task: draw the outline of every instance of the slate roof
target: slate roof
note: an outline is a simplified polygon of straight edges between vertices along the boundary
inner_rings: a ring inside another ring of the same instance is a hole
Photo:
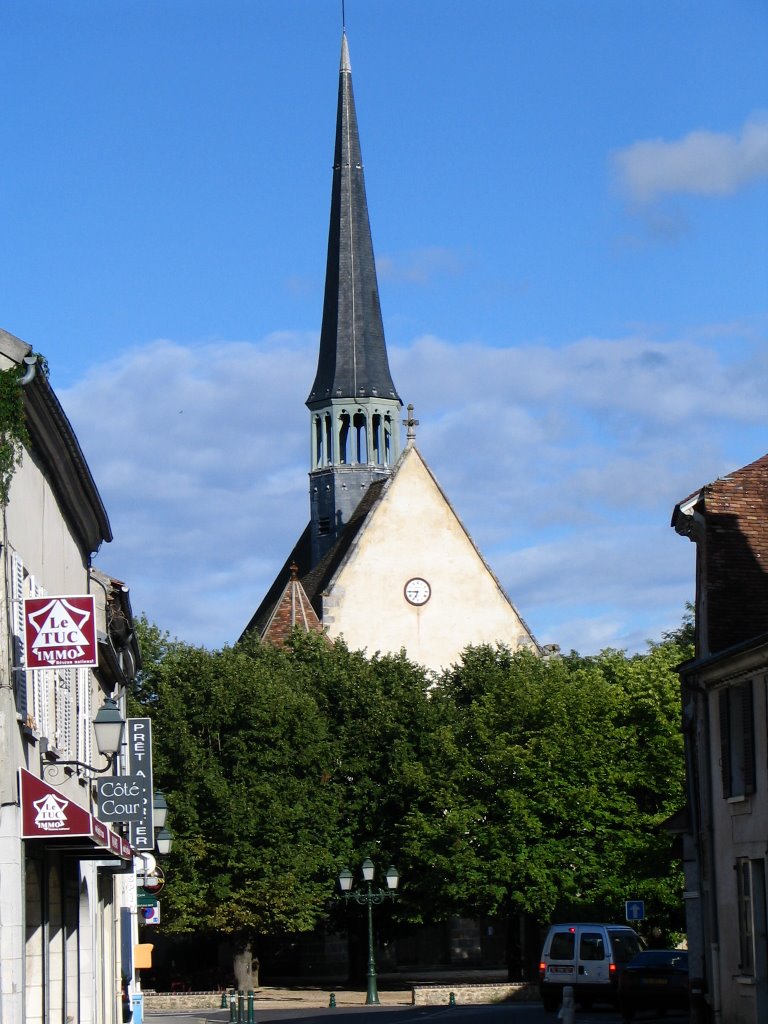
[[[371,511],[378,501],[387,479],[371,484],[336,542],[315,567],[311,567],[311,524],[307,525],[276,577],[264,598],[241,635],[241,639],[254,630],[263,638],[267,639],[265,633],[292,572],[292,566],[296,565],[296,575],[319,620],[322,614],[322,594],[346,556]]]
[[[686,517],[681,507],[694,500],[693,510],[703,516],[703,532],[696,536],[698,547],[697,607],[705,607],[708,634],[706,650],[715,653],[764,633],[768,624],[768,453],[754,462],[702,488],[691,495],[674,509],[673,524],[679,532],[686,532]]]
[[[338,101],[324,302],[317,373],[307,403],[309,407],[336,397],[347,398],[376,397],[399,400],[390,371],[386,349],[371,235],[347,40],[344,33],[339,79]]]

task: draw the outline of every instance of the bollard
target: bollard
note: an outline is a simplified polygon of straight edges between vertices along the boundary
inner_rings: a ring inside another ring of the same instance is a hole
[[[336,1008],[336,998],[335,993],[331,993],[330,995],[329,1002],[329,1008]]]
[[[225,988],[222,992],[220,1008],[225,1010],[228,1006],[227,992]]]
[[[454,992],[450,992],[449,997],[449,1006],[452,1007],[456,1006],[456,996]]]
[[[229,1007],[229,1018],[230,1024],[236,1024],[237,1019],[237,1015],[236,996],[234,990],[230,996]]]
[[[245,1024],[245,998],[244,991],[240,990],[238,993],[237,1010],[237,1024]]]
[[[563,1024],[575,1024],[575,1009],[574,990],[572,986],[565,986],[563,990],[562,1004],[561,1009],[558,1015]]]
[[[254,1009],[254,991],[249,989],[247,999],[247,1024],[255,1024]]]

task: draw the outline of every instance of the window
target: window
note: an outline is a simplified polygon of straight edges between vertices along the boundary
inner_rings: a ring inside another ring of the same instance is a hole
[[[633,959],[642,949],[639,939],[634,933],[626,930],[620,931],[609,929],[609,937],[612,949],[614,959],[616,963],[626,963]]]
[[[755,792],[755,751],[753,717],[753,701],[752,680],[720,690],[719,699],[721,765],[723,796],[727,798],[744,796]]]
[[[742,973],[749,975],[754,972],[754,939],[752,893],[751,866],[749,860],[745,858],[737,861],[736,867],[737,875],[737,901],[740,955],[739,967]]]
[[[605,950],[602,936],[598,933],[591,933],[585,932],[581,934],[580,943],[580,959],[590,961],[599,961],[605,959]]]
[[[550,953],[550,959],[555,960],[574,960],[575,938],[573,932],[559,932],[554,934],[551,944]]]

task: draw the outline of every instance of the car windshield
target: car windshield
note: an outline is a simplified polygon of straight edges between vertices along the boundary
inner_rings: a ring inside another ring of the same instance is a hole
[[[640,968],[649,967],[666,967],[687,970],[688,966],[688,952],[683,950],[649,950],[639,953],[632,961],[631,966]]]
[[[635,933],[630,931],[609,930],[609,934],[615,962],[623,964],[627,963],[640,953],[642,949],[639,939]]]

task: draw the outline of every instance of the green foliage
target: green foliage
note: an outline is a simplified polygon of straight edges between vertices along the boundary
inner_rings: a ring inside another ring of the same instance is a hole
[[[323,910],[334,876],[334,839],[339,817],[337,792],[328,783],[332,767],[333,744],[329,742],[326,723],[311,693],[293,682],[289,655],[266,647],[249,652],[227,648],[216,653],[170,641],[145,624],[141,625],[145,665],[135,700],[153,720],[156,783],[168,797],[176,839],[164,898],[170,930],[189,931],[204,927],[228,933],[274,933],[312,929]]]
[[[620,917],[625,899],[644,898],[651,909],[653,924],[667,930],[680,926],[682,880],[663,821],[683,805],[683,762],[676,665],[691,654],[675,635],[632,658],[618,651],[543,660],[530,653],[490,647],[468,648],[461,663],[435,682],[403,655],[367,657],[314,634],[296,633],[287,649],[277,649],[252,640],[214,652],[182,645],[143,620],[139,624],[145,666],[132,697],[131,712],[153,717],[156,783],[168,796],[175,840],[164,898],[165,927],[180,932],[205,928],[247,937],[311,929],[329,915],[339,927],[350,911],[330,901],[339,868],[370,856],[381,870],[395,862],[406,881],[394,917],[414,922],[441,920],[453,915],[530,915],[541,923],[562,916]]]
[[[544,661],[531,654],[484,647],[466,651],[463,664],[445,676],[432,699],[440,711],[439,740],[431,744],[426,772],[431,781],[407,811],[403,824],[403,846],[415,865],[414,880],[423,908],[441,908],[444,914],[530,914],[542,923],[553,918],[592,915],[616,919],[628,898],[647,898],[660,928],[679,926],[682,878],[662,822],[683,804],[683,762],[677,681],[672,667],[685,656],[682,648],[666,643],[637,658],[609,650],[595,658],[570,657]]]
[[[25,368],[18,366],[12,366],[0,372],[0,506],[5,507],[8,502],[10,485],[16,468],[21,464],[24,448],[30,442],[24,412],[22,387],[19,382]]]

